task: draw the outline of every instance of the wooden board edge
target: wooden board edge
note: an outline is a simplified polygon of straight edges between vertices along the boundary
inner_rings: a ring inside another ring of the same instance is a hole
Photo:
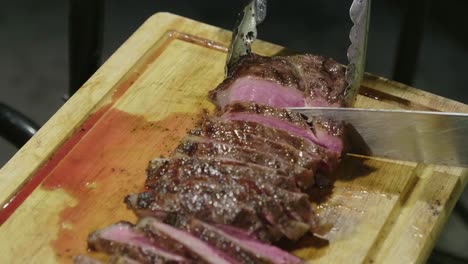
[[[431,93],[382,77],[380,77],[370,73],[366,73],[363,80],[361,94],[364,94],[367,87],[378,91],[387,93],[403,100],[399,100],[399,106],[402,108],[420,110],[456,112],[463,112],[468,113],[468,105],[454,100],[450,99]],[[413,99],[417,99],[419,102],[415,105],[408,105]],[[379,97],[376,94],[375,97]]]
[[[434,170],[436,166],[419,164],[416,170],[419,179],[413,190],[409,192],[402,205],[398,216],[394,219],[389,227],[388,235],[384,236],[378,247],[369,255],[366,263],[399,263],[403,262],[420,263],[425,263],[433,249],[442,230],[465,186],[465,184],[462,179],[456,176]],[[441,188],[439,184],[446,177],[455,177]],[[429,214],[417,214],[423,212],[429,211]],[[408,252],[409,249],[418,249],[411,252]],[[392,258],[392,256],[402,256],[399,258]],[[432,190],[425,193],[426,189]],[[415,234],[418,232],[423,232],[420,234]]]

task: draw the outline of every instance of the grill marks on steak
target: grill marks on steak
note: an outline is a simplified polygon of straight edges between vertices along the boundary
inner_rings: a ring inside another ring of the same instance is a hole
[[[168,160],[157,160],[152,163],[159,163],[151,169],[147,187],[151,194],[146,193],[142,198],[137,199],[137,204],[143,204],[152,210],[168,212],[177,212],[187,215],[192,215],[211,222],[231,224],[247,229],[251,232],[261,232],[264,238],[275,239],[278,233],[291,239],[296,239],[309,229],[311,213],[308,196],[299,192],[292,177],[278,174],[275,170],[233,161],[190,158],[176,158]],[[247,212],[251,221],[246,223],[244,218]],[[264,234],[266,230],[270,230],[272,235]]]
[[[205,140],[196,137],[194,138],[189,138],[182,142],[177,149],[175,155],[180,156],[197,157],[216,158],[228,160],[243,160],[247,164],[254,164],[265,168],[276,169],[278,173],[283,174],[285,179],[289,182],[294,182],[294,179],[298,187],[306,189],[314,183],[314,171],[310,169],[299,166],[279,157],[266,152],[261,152],[256,150],[215,141]],[[288,174],[292,174],[294,178],[287,176]]]
[[[346,86],[345,75],[345,69],[333,60],[322,56],[308,55],[265,57],[253,54],[244,57],[221,84],[209,94],[211,99],[221,110],[228,104],[239,102],[251,102],[278,107],[325,106],[344,106],[344,90]]]
[[[296,240],[311,230],[315,222],[307,192],[316,184],[315,176],[328,174],[336,168],[343,150],[343,124],[327,120],[304,120],[301,115],[289,112],[282,108],[289,106],[342,106],[345,85],[343,68],[331,59],[310,55],[271,58],[254,55],[243,57],[224,82],[208,95],[218,108],[218,112],[213,116],[207,116],[187,135],[168,158],[158,158],[151,161],[147,169],[146,191],[125,197],[126,206],[134,211],[140,220],[135,226],[129,223],[121,222],[91,234],[88,241],[90,248],[111,255],[111,263],[273,263],[278,264],[301,263],[300,259],[270,244],[284,238]],[[76,263],[87,263],[88,258],[78,257]]]
[[[299,149],[282,140],[279,141],[272,138],[263,137],[263,135],[254,132],[246,131],[239,129],[234,129],[224,128],[222,124],[229,124],[220,122],[216,123],[210,122],[205,122],[206,126],[192,130],[189,134],[201,137],[228,144],[256,150],[262,152],[269,153],[279,158],[281,158],[293,164],[310,169],[315,169],[321,158],[312,153],[306,152],[305,149]]]
[[[148,176],[146,186],[148,189],[155,190],[162,192],[170,192],[172,186],[181,181],[193,179],[194,180],[198,179],[223,183],[234,180],[243,180],[254,181],[256,185],[272,184],[280,188],[293,191],[298,191],[294,179],[285,172],[262,166],[247,163],[229,159],[219,159],[188,157],[179,157],[181,158],[163,159],[154,159],[151,164],[148,170]],[[171,190],[176,192],[178,190]]]

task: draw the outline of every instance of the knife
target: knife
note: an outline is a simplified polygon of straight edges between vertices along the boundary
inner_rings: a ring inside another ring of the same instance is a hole
[[[464,113],[435,112],[425,111],[392,110],[347,108],[318,107],[302,107],[297,108],[288,108],[289,111],[298,112],[308,118],[325,118],[344,122],[348,126],[350,149],[348,153],[406,161],[460,167],[468,167],[468,114]]]

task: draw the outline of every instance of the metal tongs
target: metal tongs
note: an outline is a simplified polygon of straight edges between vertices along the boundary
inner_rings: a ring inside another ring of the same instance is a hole
[[[349,61],[346,72],[346,78],[348,85],[345,91],[345,96],[347,105],[352,106],[356,98],[364,73],[366,56],[368,33],[370,17],[370,8],[371,0],[354,0],[350,9],[350,17],[353,23],[349,36],[351,43],[347,52],[347,56]],[[231,70],[233,65],[242,57],[251,53],[251,46],[257,37],[257,26],[265,20],[267,13],[267,0],[252,0],[239,15],[239,18],[233,31],[233,35],[227,58],[226,67],[226,77]]]

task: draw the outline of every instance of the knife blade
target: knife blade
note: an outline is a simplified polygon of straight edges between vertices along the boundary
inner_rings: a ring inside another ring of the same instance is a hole
[[[308,118],[325,118],[343,122],[349,127],[348,131],[351,131],[350,140],[351,147],[349,153],[406,161],[460,167],[468,167],[468,114],[464,113],[437,112],[423,111],[393,110],[349,108],[317,107],[304,107],[302,108],[288,108],[289,111],[298,112]]]

